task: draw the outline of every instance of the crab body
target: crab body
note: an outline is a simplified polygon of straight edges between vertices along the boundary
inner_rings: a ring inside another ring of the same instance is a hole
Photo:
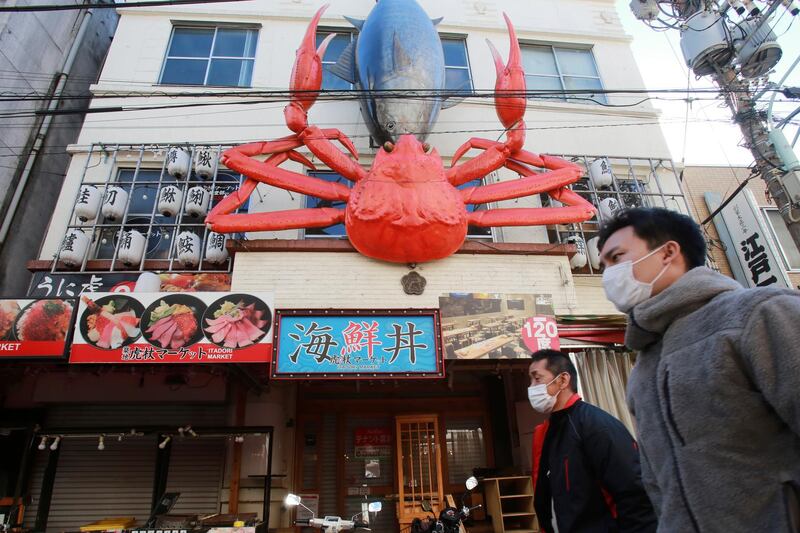
[[[378,151],[369,171],[358,164],[358,154],[351,140],[337,129],[321,129],[308,123],[308,111],[316,101],[322,80],[322,58],[333,34],[315,49],[316,28],[327,5],[316,13],[299,48],[291,79],[292,97],[284,112],[287,125],[294,133],[284,138],[236,146],[224,152],[220,162],[247,177],[238,190],[213,207],[205,222],[215,232],[226,233],[322,227],[343,223],[354,247],[365,256],[392,262],[417,263],[444,258],[457,251],[466,238],[468,226],[525,226],[579,222],[594,217],[595,207],[568,187],[582,175],[582,168],[568,161],[523,150],[526,129],[523,119],[526,102],[518,93],[525,91],[525,75],[521,65],[519,44],[510,20],[505,16],[510,36],[509,62],[505,66],[499,53],[490,45],[497,71],[496,96],[497,114],[507,133],[505,143],[473,137],[454,153],[451,166],[446,168],[438,152],[420,141],[421,135],[400,131],[396,144],[389,140]],[[347,203],[345,209],[313,208],[250,214],[232,213],[247,201],[260,182],[325,200]],[[283,169],[280,165],[290,159],[314,170],[308,158],[295,150],[303,146],[328,167],[353,183],[353,188]],[[466,206],[507,200],[546,192],[566,207],[532,208],[505,208],[471,211]],[[469,182],[480,179],[503,167],[518,173],[519,179],[473,187],[458,188]],[[458,164],[459,159],[472,148],[482,151],[466,163]],[[412,48],[411,43],[393,42],[394,52]],[[332,141],[339,141],[350,154],[343,153]],[[254,157],[267,155],[263,161]]]
[[[392,152],[380,151],[367,177],[355,185],[347,205],[345,216],[346,230],[354,247],[365,256],[396,262],[414,262],[424,255],[436,260],[449,256],[461,246],[467,234],[467,210],[459,192],[447,181],[441,158],[437,152],[425,153],[422,145],[413,136],[403,135]]]

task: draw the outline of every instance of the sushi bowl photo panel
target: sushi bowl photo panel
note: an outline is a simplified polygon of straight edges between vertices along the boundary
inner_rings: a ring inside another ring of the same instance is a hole
[[[272,323],[272,310],[269,305],[259,298],[251,294],[231,294],[223,297],[210,304],[204,317],[203,323],[206,336],[211,342],[220,347],[233,348],[240,348],[259,343],[271,331]]]
[[[28,358],[40,358],[63,357],[72,331],[72,325],[76,303],[74,299],[48,298],[50,299],[0,299],[0,359],[21,357]]]
[[[141,335],[140,322],[145,310],[141,302],[130,296],[122,294],[116,293],[100,297],[91,297],[84,294],[81,299],[81,311],[79,315],[78,329],[82,339],[91,345],[104,350],[114,350],[134,343]]]
[[[177,349],[199,343],[203,338],[203,332],[200,326],[201,320],[208,306],[197,297],[184,294],[171,294],[156,300],[147,307],[144,314],[142,329],[144,338],[152,344],[164,348]]]
[[[81,298],[75,338],[70,351],[70,363],[254,363],[269,362],[272,348],[273,296],[268,293],[240,293],[196,292],[188,293],[161,292],[157,293],[96,293]]]

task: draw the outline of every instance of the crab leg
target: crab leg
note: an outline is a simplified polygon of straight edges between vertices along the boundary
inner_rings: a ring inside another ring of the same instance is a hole
[[[505,226],[526,226],[543,225],[566,224],[586,221],[594,216],[594,212],[588,210],[582,206],[572,206],[568,207],[540,208],[516,208],[494,209],[482,211],[475,211],[467,214],[469,224],[482,227]]]
[[[290,88],[292,95],[290,102],[284,110],[287,126],[297,134],[297,139],[307,146],[309,150],[333,170],[353,181],[358,181],[366,177],[367,173],[354,161],[344,155],[329,142],[331,138],[339,140],[357,160],[358,156],[353,144],[345,134],[335,129],[324,130],[308,124],[308,111],[314,104],[318,98],[323,76],[322,59],[329,43],[335,34],[330,35],[315,49],[317,27],[322,15],[329,5],[325,5],[318,11],[309,25],[302,42],[296,53],[296,58],[291,77]]]
[[[561,188],[574,182],[578,179],[581,173],[581,169],[566,168],[540,174],[532,173],[520,179],[510,180],[483,186],[471,187],[460,191],[463,201],[468,204],[479,204],[516,198],[542,193]]]
[[[344,222],[345,210],[333,208],[305,208],[307,209],[286,210],[273,212],[250,214],[229,214],[219,215],[214,219],[213,230],[222,233],[254,232],[263,231],[278,231],[292,229],[325,227]]]
[[[350,189],[344,185],[327,181],[286,170],[268,162],[262,162],[236,152],[228,154],[224,164],[232,169],[258,181],[280,188],[328,200],[345,200],[349,197]]]
[[[526,128],[523,119],[527,103],[524,94],[526,90],[525,74],[521,64],[521,52],[514,28],[508,16],[504,13],[509,33],[510,42],[508,63],[504,66],[502,58],[494,46],[487,41],[494,59],[497,73],[495,107],[499,119],[507,131],[507,141],[503,143],[494,143],[486,141],[485,151],[463,166],[463,170],[452,166],[446,173],[451,184],[457,185],[486,175],[502,167],[507,159],[516,155],[524,145]],[[452,165],[466,152],[471,148],[478,147],[484,140],[472,139],[458,149]]]
[[[205,222],[208,228],[215,231],[214,224],[220,215],[226,215],[233,212],[244,204],[249,198],[258,185],[258,181],[247,176],[238,189],[221,200],[207,215]],[[300,163],[308,167],[313,170],[316,170],[315,166],[306,158],[300,154],[294,151],[285,152],[273,155],[264,162],[265,165],[270,165],[277,166],[289,159]]]

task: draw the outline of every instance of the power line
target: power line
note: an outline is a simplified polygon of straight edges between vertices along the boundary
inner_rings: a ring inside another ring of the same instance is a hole
[[[0,12],[27,12],[60,11],[90,9],[111,9],[137,7],[147,7],[181,5],[220,3],[240,2],[245,0],[156,0],[152,1],[142,1],[126,3],[122,2],[83,4],[22,5],[14,6],[4,6],[0,7]]]

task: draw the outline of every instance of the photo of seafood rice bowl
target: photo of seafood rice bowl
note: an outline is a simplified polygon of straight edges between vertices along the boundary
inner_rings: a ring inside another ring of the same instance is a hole
[[[15,300],[4,300],[0,302],[0,340],[11,340],[13,337],[13,326],[20,312],[20,308],[19,303]]]
[[[159,298],[148,307],[144,314],[145,324],[144,337],[152,344],[174,350],[194,344],[200,341],[203,336],[200,326],[201,318],[206,310],[206,306],[202,301],[195,297],[182,294],[175,294]]]
[[[65,339],[70,328],[70,323],[73,308],[71,302],[64,300],[51,299],[47,300],[36,300],[23,309],[17,318],[15,326],[15,334],[18,341],[61,341]]]
[[[96,300],[92,300],[86,296],[82,296],[82,301],[88,306],[80,320],[80,331],[84,338],[90,343],[100,348],[107,349],[116,349],[134,342],[141,334],[139,323],[144,311],[143,305],[135,299],[123,295],[102,297]]]
[[[226,295],[209,306],[203,321],[205,334],[215,344],[221,347],[234,348],[241,348],[258,343],[269,331],[271,327],[271,310],[263,301],[251,295],[243,294]]]

